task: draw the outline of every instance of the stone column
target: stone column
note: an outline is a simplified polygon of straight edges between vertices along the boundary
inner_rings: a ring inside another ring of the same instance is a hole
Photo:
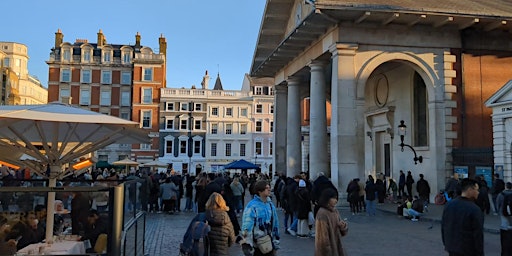
[[[300,173],[302,168],[301,165],[301,128],[300,93],[300,79],[291,77],[287,80],[288,84],[288,90],[287,113],[287,137],[286,141],[287,145],[286,149],[287,159],[286,161],[287,165],[287,176],[292,177],[295,175]]]
[[[332,63],[331,102],[332,106],[331,129],[331,181],[344,192],[350,180],[357,177],[364,178],[364,144],[362,134],[359,134],[361,138],[358,138],[357,130],[364,131],[363,116],[357,116],[356,97],[356,79],[355,56],[358,48],[357,44],[338,43],[331,45],[330,50],[332,54]]]
[[[318,175],[318,173],[323,172],[327,174],[330,173],[329,169],[327,144],[327,132],[326,109],[326,89],[325,70],[326,62],[314,60],[309,65],[311,74],[310,81],[310,135],[309,139],[310,143],[310,158],[309,163],[310,177],[315,180]]]
[[[274,100],[274,131],[273,135],[274,149],[273,159],[275,172],[279,174],[287,174],[287,149],[286,151],[287,143],[286,144],[287,136],[287,101],[288,103],[287,94],[287,87],[282,85],[275,85],[274,88],[275,95]]]

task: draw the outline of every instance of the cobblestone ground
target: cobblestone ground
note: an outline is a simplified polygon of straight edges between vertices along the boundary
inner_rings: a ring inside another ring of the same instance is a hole
[[[370,217],[363,215],[348,215],[348,210],[342,207],[341,214],[349,222],[349,233],[343,240],[348,255],[367,256],[394,256],[398,255],[419,256],[448,255],[444,252],[441,238],[440,224],[425,221],[413,222],[388,213],[378,212],[376,217]],[[194,213],[181,213],[173,215],[152,213],[148,215],[146,230],[146,254],[153,256],[169,256],[179,255],[179,244]],[[314,238],[297,238],[285,234],[283,229],[281,241],[281,249],[277,255],[314,255]],[[500,255],[500,244],[499,235],[484,232],[486,255]],[[233,245],[230,251],[230,255],[242,255],[239,245]],[[280,210],[280,222],[282,226],[283,215]]]

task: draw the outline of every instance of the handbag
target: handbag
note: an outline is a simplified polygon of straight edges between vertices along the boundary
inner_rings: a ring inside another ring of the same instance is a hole
[[[315,219],[314,215],[312,211],[311,210],[308,214],[308,225],[314,225],[315,223]]]
[[[262,237],[256,239],[256,247],[262,252],[260,253],[266,254],[272,251],[273,249],[272,239],[271,239],[270,235],[266,235]]]

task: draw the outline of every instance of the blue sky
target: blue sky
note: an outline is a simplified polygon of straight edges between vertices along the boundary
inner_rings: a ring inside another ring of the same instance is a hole
[[[183,87],[188,88],[192,85],[199,86],[205,71],[209,70],[211,89],[219,72],[225,90],[240,90],[244,75],[249,72],[266,0],[187,0],[183,1],[165,0],[148,0],[144,1],[120,0],[59,1],[55,0],[26,0],[24,1],[7,1],[2,4],[2,20],[6,21],[0,35],[0,41],[18,42],[27,45],[30,59],[28,63],[29,73],[38,77],[46,87],[48,82],[48,67],[45,61],[49,59],[50,50],[54,44],[55,33],[59,27],[64,35],[64,42],[74,42],[77,38],[86,39],[96,44],[98,32],[101,28],[109,44],[134,44],[137,31],[141,34],[141,44],[158,51],[158,38],[162,33],[167,41],[167,87]]]

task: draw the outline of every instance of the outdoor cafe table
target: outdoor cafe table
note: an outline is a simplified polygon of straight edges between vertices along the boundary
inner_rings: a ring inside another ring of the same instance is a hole
[[[57,241],[52,244],[40,243],[35,244],[31,244],[23,248],[18,251],[17,255],[41,255],[39,247],[44,247],[44,254],[53,255],[71,255],[84,254],[86,253],[84,243],[81,241],[69,241],[65,240],[63,241]]]

